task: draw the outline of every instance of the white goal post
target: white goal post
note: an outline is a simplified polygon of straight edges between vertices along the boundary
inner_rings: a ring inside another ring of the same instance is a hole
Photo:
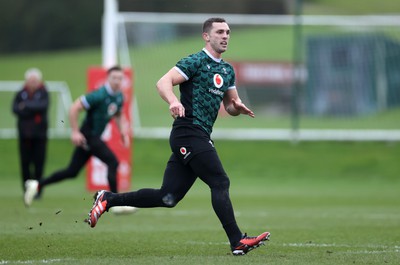
[[[54,109],[54,113],[49,110],[49,127],[48,132],[49,138],[65,138],[70,136],[70,128],[68,118],[69,109],[72,104],[72,99],[69,87],[66,82],[60,81],[44,81],[51,98],[50,105],[50,109]],[[5,126],[0,127],[0,138],[16,138],[18,134],[16,128],[16,117],[12,117],[11,108],[9,107],[7,109],[2,111],[9,111],[5,115],[10,117],[6,120],[13,120],[13,122],[7,124],[13,124],[14,126]],[[0,81],[0,93],[10,93],[8,98],[12,100],[18,90],[19,91],[22,87],[25,81]],[[9,106],[11,106],[12,102],[8,100]]]
[[[110,66],[118,61],[119,47],[128,47],[129,43],[121,43],[126,41],[126,36],[120,36],[125,34],[124,30],[127,23],[202,24],[206,18],[223,16],[230,24],[243,25],[282,25],[291,26],[300,21],[302,25],[324,26],[322,25],[345,27],[372,26],[400,26],[400,16],[396,15],[386,16],[375,15],[357,16],[319,16],[303,15],[299,16],[289,15],[258,15],[224,14],[162,13],[134,12],[118,12],[118,0],[104,0],[105,13],[103,19],[103,66]],[[350,141],[400,141],[400,130],[394,129],[298,129],[275,129],[253,128],[240,129],[216,128],[211,136],[216,139],[262,140],[305,140],[310,141],[317,140]],[[134,101],[134,132],[135,137],[150,138],[160,138],[164,139],[168,138],[169,128],[151,127],[141,127],[136,98]],[[120,64],[122,59],[126,65],[131,63],[130,55],[123,51],[124,55],[120,56]]]

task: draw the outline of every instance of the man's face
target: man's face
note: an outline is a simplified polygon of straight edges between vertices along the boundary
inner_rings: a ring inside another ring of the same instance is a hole
[[[26,80],[26,87],[31,91],[33,91],[39,88],[41,84],[41,81],[37,76],[33,75],[31,76],[29,76]]]
[[[121,71],[112,71],[108,76],[108,81],[111,87],[114,91],[117,91],[121,89],[124,76],[123,72]]]
[[[212,49],[216,52],[218,53],[222,53],[226,51],[227,49],[228,44],[230,36],[230,29],[227,23],[223,22],[222,23],[216,22],[214,22],[212,27],[209,33],[206,33],[210,44]]]

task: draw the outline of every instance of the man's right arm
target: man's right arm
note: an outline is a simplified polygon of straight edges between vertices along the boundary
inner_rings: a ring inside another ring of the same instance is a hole
[[[71,141],[72,141],[74,145],[79,146],[86,144],[86,140],[82,133],[81,133],[79,129],[78,120],[79,112],[85,109],[82,103],[80,98],[79,98],[74,101],[74,102],[71,107],[69,113],[69,119],[72,132],[71,133]]]
[[[173,87],[186,81],[185,77],[180,74],[175,68],[172,68],[158,81],[156,86],[159,94],[163,100],[169,104],[169,108],[171,116],[175,118],[178,117],[185,117],[185,109],[176,96],[173,91]]]

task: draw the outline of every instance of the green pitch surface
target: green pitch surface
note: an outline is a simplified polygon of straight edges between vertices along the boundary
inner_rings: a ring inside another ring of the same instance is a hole
[[[117,216],[107,212],[93,230],[84,221],[92,204],[92,193],[85,190],[84,172],[75,180],[67,181],[47,188],[41,201],[35,201],[29,210],[23,205],[18,166],[16,142],[1,140],[2,158],[0,165],[0,195],[1,207],[0,230],[0,264],[215,264],[397,264],[400,258],[400,202],[399,195],[400,149],[398,144],[378,143],[335,143],[311,142],[295,145],[285,142],[241,142],[217,141],[216,146],[231,180],[231,196],[239,224],[243,232],[253,235],[266,231],[271,231],[271,241],[243,257],[234,257],[230,253],[226,237],[211,207],[209,188],[198,180],[185,199],[173,209],[142,209],[133,215]],[[137,140],[135,144],[133,188],[158,187],[169,152],[168,142],[164,141]],[[66,165],[72,149],[68,140],[51,140],[48,147],[47,173]]]

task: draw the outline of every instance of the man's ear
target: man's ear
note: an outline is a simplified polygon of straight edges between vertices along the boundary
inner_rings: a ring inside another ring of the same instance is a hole
[[[210,40],[209,34],[205,32],[202,34],[202,36],[204,40],[204,41],[209,42]]]

